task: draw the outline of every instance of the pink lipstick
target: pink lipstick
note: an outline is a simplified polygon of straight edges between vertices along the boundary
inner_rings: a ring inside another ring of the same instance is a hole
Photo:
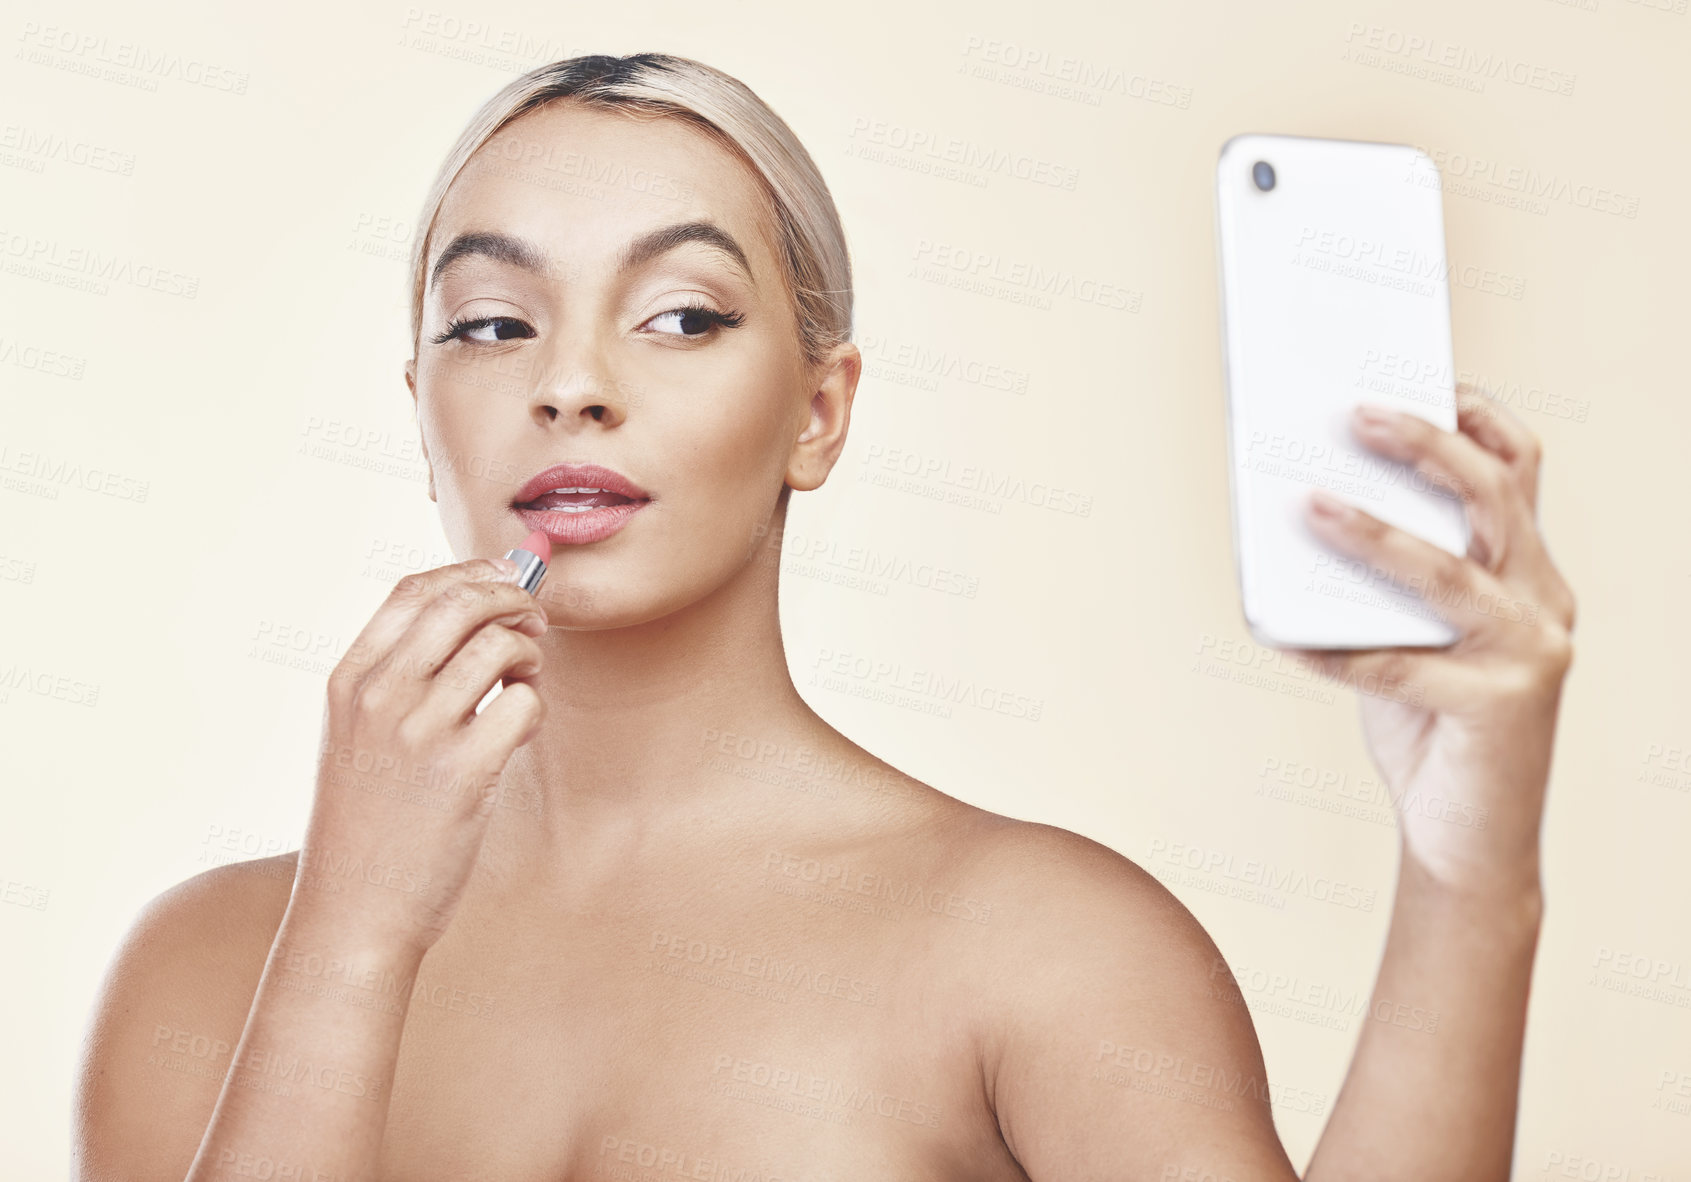
[[[516,581],[517,585],[532,595],[536,594],[539,586],[546,573],[551,554],[550,542],[543,531],[534,530],[521,546],[508,551],[504,557],[517,562],[518,566]]]
[[[512,509],[532,530],[544,535],[552,544],[584,544],[602,540],[617,532],[652,498],[643,489],[619,473],[596,464],[560,464],[544,470],[524,485],[513,498]]]

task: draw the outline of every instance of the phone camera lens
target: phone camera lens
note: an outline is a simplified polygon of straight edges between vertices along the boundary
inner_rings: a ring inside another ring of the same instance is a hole
[[[1258,161],[1252,167],[1252,179],[1259,190],[1266,192],[1274,188],[1276,181],[1275,169],[1267,161]]]

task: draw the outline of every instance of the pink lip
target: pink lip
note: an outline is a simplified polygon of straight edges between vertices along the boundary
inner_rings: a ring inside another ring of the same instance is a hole
[[[554,544],[565,545],[590,543],[611,536],[652,499],[642,488],[613,470],[595,464],[562,464],[546,469],[527,482],[513,497],[512,510],[532,529],[540,529]],[[629,498],[628,502],[573,512],[523,507],[550,491],[562,487],[597,488]]]

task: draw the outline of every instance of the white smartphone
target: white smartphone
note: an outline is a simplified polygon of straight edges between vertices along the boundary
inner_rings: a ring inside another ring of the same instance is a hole
[[[1353,406],[1367,400],[1416,414],[1447,430],[1456,429],[1455,384],[1439,173],[1428,155],[1405,145],[1252,134],[1233,137],[1222,147],[1217,174],[1217,230],[1235,555],[1246,624],[1255,640],[1270,646],[1333,649],[1450,645],[1458,636],[1431,600],[1379,570],[1327,547],[1306,525],[1307,494],[1316,487],[1457,555],[1468,551],[1468,521],[1458,495],[1405,464],[1389,461],[1356,440],[1348,425]]]

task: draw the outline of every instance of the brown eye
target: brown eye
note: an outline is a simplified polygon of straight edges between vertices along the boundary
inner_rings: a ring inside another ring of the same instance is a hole
[[[509,317],[485,317],[451,322],[445,331],[432,338],[437,345],[453,339],[473,340],[479,343],[492,343],[503,340],[524,338],[534,336],[533,330],[522,321]],[[485,335],[490,328],[492,335]]]
[[[690,305],[662,312],[645,323],[649,325],[665,324],[670,327],[657,330],[662,335],[674,335],[686,337],[702,336],[719,327],[735,327],[743,321],[743,315],[736,313],[723,313],[703,305]]]

